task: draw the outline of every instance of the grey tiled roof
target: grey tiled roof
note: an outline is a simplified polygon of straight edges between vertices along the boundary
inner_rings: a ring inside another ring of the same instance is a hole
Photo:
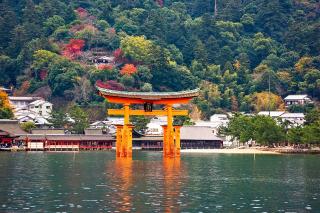
[[[222,139],[214,135],[212,128],[208,127],[198,126],[183,126],[180,133],[181,135],[181,140],[202,140],[204,141],[209,140],[207,141],[213,140],[222,141]]]
[[[5,132],[9,133],[9,135],[14,137],[15,136],[23,135],[27,134],[26,132],[21,129],[17,120],[0,119],[0,130]]]
[[[68,135],[48,135],[40,134],[38,135],[34,134],[30,134],[28,135],[22,136],[19,138],[23,139],[27,137],[30,140],[42,140],[59,141],[63,140],[68,141],[97,141],[114,140],[114,137],[107,135],[72,135],[74,134]]]

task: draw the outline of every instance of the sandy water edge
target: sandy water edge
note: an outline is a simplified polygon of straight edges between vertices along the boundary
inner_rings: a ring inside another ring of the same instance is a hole
[[[225,154],[273,154],[277,155],[281,154],[281,153],[274,151],[270,151],[255,149],[250,148],[240,149],[234,148],[236,149],[185,149],[181,150],[181,153],[205,153],[203,154],[210,153],[215,153],[220,154],[218,153]]]

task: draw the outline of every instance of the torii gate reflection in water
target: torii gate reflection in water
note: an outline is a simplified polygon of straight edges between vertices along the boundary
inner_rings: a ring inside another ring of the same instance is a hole
[[[132,157],[132,133],[133,125],[130,124],[130,115],[149,116],[167,116],[167,125],[163,127],[163,157],[180,157],[180,126],[173,126],[173,116],[189,115],[187,110],[174,110],[172,106],[175,104],[187,104],[192,98],[197,97],[199,93],[199,89],[179,92],[137,92],[117,91],[104,88],[102,84],[96,84],[96,88],[99,90],[99,94],[110,102],[121,104],[123,105],[123,109],[108,109],[108,115],[124,115],[124,125],[116,125],[116,157]],[[133,104],[144,104],[144,110],[131,110],[129,106]],[[160,104],[165,105],[165,110],[153,110],[153,104]]]

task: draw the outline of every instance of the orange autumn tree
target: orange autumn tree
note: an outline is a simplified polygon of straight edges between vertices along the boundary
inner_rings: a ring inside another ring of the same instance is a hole
[[[131,64],[125,64],[122,68],[120,72],[121,75],[131,75],[137,72],[137,69],[135,65]]]
[[[256,112],[263,111],[268,111],[270,107],[271,112],[272,111],[279,110],[284,110],[285,106],[283,99],[279,96],[275,94],[266,92],[259,92],[261,93],[257,93],[253,94],[252,98],[252,102]]]
[[[11,106],[9,101],[8,94],[2,90],[0,90],[0,119],[9,119],[13,118],[13,113],[11,109]]]
[[[101,64],[97,66],[97,69],[100,70],[112,70],[113,68],[113,66],[109,64]]]

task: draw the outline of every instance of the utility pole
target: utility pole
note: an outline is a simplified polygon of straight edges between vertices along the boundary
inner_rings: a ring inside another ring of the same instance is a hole
[[[217,9],[217,0],[214,0],[214,17],[216,17],[218,12]]]
[[[269,98],[268,96],[269,102],[268,100],[269,104],[268,102],[269,115],[270,117],[270,110],[271,98],[270,87],[271,89],[270,80],[270,71],[268,71],[268,94]]]

